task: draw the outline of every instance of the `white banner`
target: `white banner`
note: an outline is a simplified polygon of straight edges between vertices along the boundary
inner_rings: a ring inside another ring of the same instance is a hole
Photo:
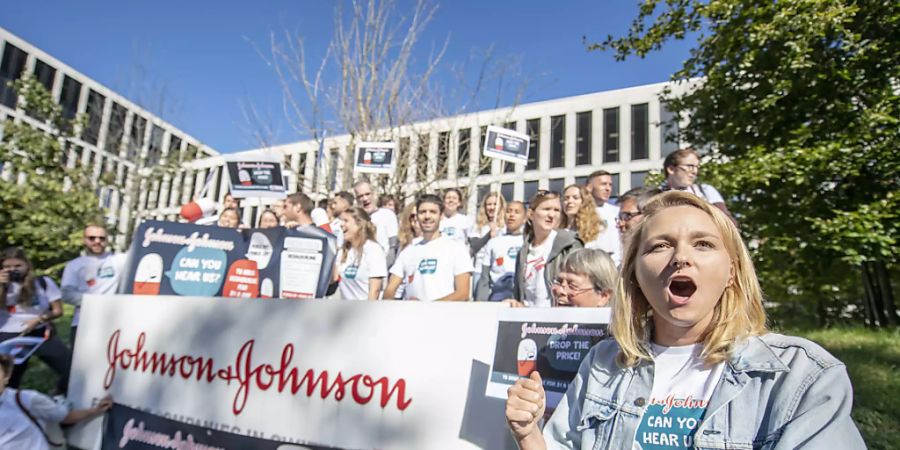
[[[488,303],[350,302],[134,296],[89,297],[84,300],[73,364],[69,394],[76,407],[85,407],[109,392],[118,403],[181,422],[239,434],[295,443],[309,443],[349,449],[495,449],[514,448],[504,420],[504,400],[485,396],[500,304]],[[100,443],[100,420],[96,420],[71,432],[74,446],[89,449]]]

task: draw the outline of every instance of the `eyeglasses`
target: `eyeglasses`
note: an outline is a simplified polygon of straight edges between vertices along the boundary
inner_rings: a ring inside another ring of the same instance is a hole
[[[636,217],[642,215],[642,211],[621,211],[616,219],[621,222],[627,222]]]
[[[700,165],[694,164],[678,164],[677,167],[679,167],[689,172],[695,172],[699,171],[700,167]]]
[[[582,288],[578,288],[571,285],[568,281],[559,279],[553,280],[552,285],[554,287],[565,289],[570,296],[576,296],[593,289],[593,287]]]
[[[107,240],[107,237],[105,236],[85,236],[85,240],[86,239],[90,241],[98,241],[103,242]]]

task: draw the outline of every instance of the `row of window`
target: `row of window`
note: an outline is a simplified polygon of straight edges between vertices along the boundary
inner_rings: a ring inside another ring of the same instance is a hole
[[[148,122],[147,118],[134,113],[128,131],[126,125],[129,110],[124,106],[112,101],[103,149],[117,155],[127,133],[129,138],[124,157],[128,160],[135,161],[144,145]],[[16,108],[17,98],[15,92],[8,83],[17,80],[22,76],[26,66],[28,55],[25,51],[7,42],[4,47],[2,59],[0,59],[0,103],[12,109]],[[80,138],[86,143],[97,146],[102,132],[104,111],[107,102],[106,96],[92,89],[87,89],[86,109],[87,123]],[[63,75],[58,102],[65,118],[72,119],[76,117],[82,93],[82,83],[67,75]],[[146,164],[150,166],[157,165],[163,154],[163,138],[166,130],[156,125],[151,126]],[[36,58],[33,75],[48,91],[53,92],[57,69]],[[182,139],[174,134],[170,136],[169,151],[180,151]],[[27,114],[37,119],[41,119],[35,112],[26,110]],[[189,148],[194,154],[196,149],[192,144]]]

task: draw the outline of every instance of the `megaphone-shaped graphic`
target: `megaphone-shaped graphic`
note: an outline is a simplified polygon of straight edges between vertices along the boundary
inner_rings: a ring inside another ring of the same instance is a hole
[[[181,217],[192,223],[202,218],[210,216],[216,211],[216,203],[211,198],[201,198],[192,201],[181,206],[180,213]]]
[[[517,354],[517,370],[519,375],[523,377],[527,377],[537,369],[537,345],[534,340],[526,338],[519,342]]]

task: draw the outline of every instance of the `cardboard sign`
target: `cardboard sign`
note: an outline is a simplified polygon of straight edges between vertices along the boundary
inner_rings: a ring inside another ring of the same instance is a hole
[[[367,173],[390,174],[394,171],[396,161],[396,143],[388,142],[362,142],[357,145],[355,152],[354,167],[354,172]]]
[[[610,308],[514,308],[500,311],[500,316],[490,377],[486,392],[488,396],[507,399],[507,389],[520,378],[530,376],[534,370],[540,373],[546,394],[548,411],[554,409],[568,388],[569,383],[576,375],[581,362],[593,345],[608,336],[607,331],[610,315]]]
[[[189,432],[200,442],[213,442],[213,436],[204,435],[204,441],[186,424],[243,437],[291,443],[281,449],[306,448],[302,445],[347,449],[515,449],[505,422],[505,401],[484,396],[499,311],[506,305],[487,302],[460,303],[306,301],[233,299],[228,301],[199,297],[88,296],[84,297],[68,395],[75,408],[84,408],[110,393],[118,404],[178,423],[163,424],[133,416],[135,423],[127,427],[128,417],[116,419],[112,439],[122,440],[126,428],[132,431],[144,420],[144,429],[173,437],[179,429],[184,440]],[[102,438],[102,420],[98,419],[69,430],[70,443],[80,448],[95,448]],[[258,448],[236,444],[228,448]],[[221,439],[239,439],[225,434]]]
[[[228,172],[230,184],[230,193],[236,198],[258,197],[279,198],[286,198],[286,191],[282,173],[282,163],[276,158],[256,157],[252,158],[240,157],[226,157],[226,167]]]
[[[530,136],[516,131],[494,126],[488,126],[482,152],[484,156],[491,157],[516,164],[527,164],[529,151],[530,140]]]
[[[248,298],[264,297],[299,298],[316,298],[324,296],[331,278],[335,256],[334,236],[317,227],[290,229],[282,227],[244,230],[159,221],[146,221],[138,227],[131,247],[124,293],[142,295],[214,296]]]

